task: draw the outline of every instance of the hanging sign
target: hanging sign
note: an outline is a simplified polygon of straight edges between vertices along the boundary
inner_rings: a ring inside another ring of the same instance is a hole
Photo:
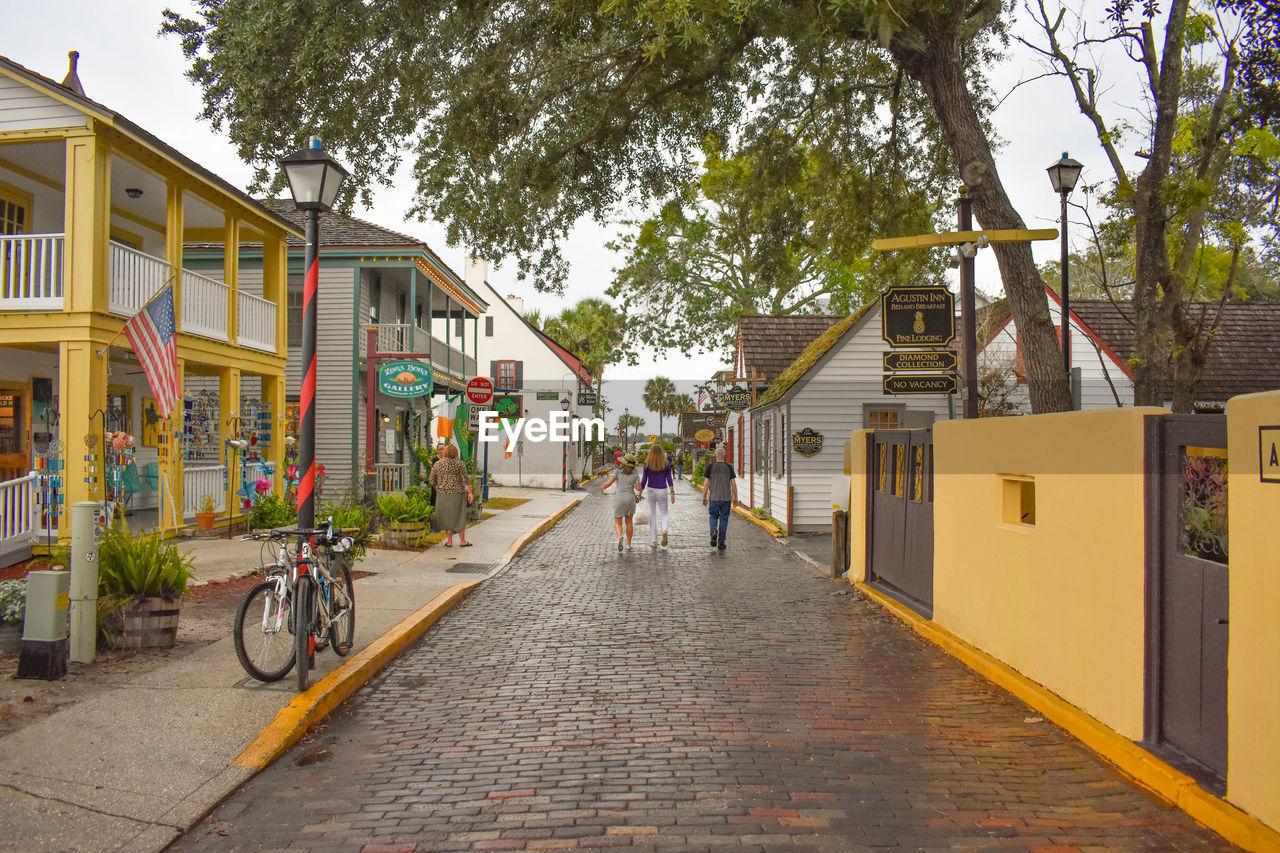
[[[715,433],[709,429],[699,429],[694,436],[695,440],[699,442],[700,446],[703,446],[711,441],[715,438]]]
[[[749,390],[740,386],[733,386],[727,390],[721,395],[720,400],[726,407],[733,411],[741,411],[747,409],[751,403],[751,395]]]
[[[577,402],[579,406],[588,407],[594,407],[597,403],[597,394],[593,391],[579,391]]]
[[[400,398],[414,398],[429,395],[433,386],[432,375],[429,368],[415,361],[389,361],[379,367],[379,391],[385,395]]]
[[[477,406],[485,406],[493,397],[494,389],[492,381],[486,377],[475,377],[467,383],[466,394],[469,401]]]
[[[885,394],[897,395],[955,394],[958,386],[956,374],[895,374],[883,377],[883,389]]]
[[[491,409],[497,412],[500,418],[504,420],[517,420],[523,417],[524,411],[522,394],[498,394],[492,399]]]
[[[806,456],[813,456],[821,450],[823,442],[823,435],[806,426],[803,430],[795,431],[792,437],[793,449],[797,452]]]
[[[957,368],[957,356],[953,351],[909,351],[887,352],[883,353],[884,370],[889,371],[918,371],[941,372],[952,371]]]
[[[724,427],[726,423],[726,415],[722,413],[708,413],[706,419],[707,426],[714,430],[718,430]]]
[[[954,298],[949,288],[938,286],[924,287],[890,287],[882,297],[882,337],[893,347],[912,347],[945,346],[955,339],[954,320]]]

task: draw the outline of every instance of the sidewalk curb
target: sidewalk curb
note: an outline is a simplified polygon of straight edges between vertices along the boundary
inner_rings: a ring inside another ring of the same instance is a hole
[[[939,647],[978,674],[1042,714],[1126,776],[1232,843],[1249,851],[1280,850],[1280,834],[1238,808],[1202,789],[1195,781],[1044,687],[861,581],[853,585],[869,599],[905,623],[923,638]]]
[[[733,511],[740,516],[763,529],[775,538],[783,537],[784,532],[771,523],[765,520],[756,517],[750,511],[735,505]]]

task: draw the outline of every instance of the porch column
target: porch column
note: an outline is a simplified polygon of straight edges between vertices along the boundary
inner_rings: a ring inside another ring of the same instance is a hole
[[[169,181],[167,185],[166,204],[166,228],[165,237],[166,257],[171,267],[170,271],[174,278],[173,299],[175,321],[179,330],[182,330],[182,278],[184,215],[184,200],[182,186]],[[180,505],[177,510],[181,512]]]
[[[276,307],[276,354],[283,358],[287,357],[288,351],[287,330],[288,326],[287,271],[287,246],[284,238],[264,234],[263,243],[263,298],[274,303]],[[279,412],[283,413],[283,399],[282,397]]]
[[[236,367],[223,367],[218,370],[220,407],[219,411],[218,438],[221,454],[227,466],[227,483],[225,493],[228,520],[244,515],[239,502],[241,498],[236,494],[241,484],[241,466],[244,452],[233,452],[227,445],[228,439],[237,438],[241,422],[241,370]]]
[[[160,504],[160,527],[163,535],[172,535],[184,525],[184,502],[183,473],[186,462],[182,457],[182,437],[184,433],[184,398],[179,398],[176,407],[165,424],[166,435],[161,450],[160,466],[163,493]],[[185,398],[185,359],[180,356],[178,360],[178,387],[183,389]]]
[[[65,194],[64,207],[65,263],[63,289],[63,310],[69,312],[94,312],[106,314],[108,310],[107,258],[110,222],[110,173],[109,148],[95,136],[68,137],[65,144]],[[82,436],[78,438],[79,448],[84,447]]]
[[[97,356],[100,343],[84,341],[64,341],[59,344],[59,399],[60,417],[57,436],[65,448],[63,482],[64,503],[59,521],[59,539],[67,539],[70,535],[70,508],[78,501],[101,501],[104,496],[104,465],[101,415],[94,417],[94,413],[104,411],[106,406],[107,360]],[[95,448],[87,448],[85,440],[86,435],[94,435]],[[96,454],[96,460],[86,460],[85,455]],[[85,482],[87,477],[96,477],[96,483]]]
[[[285,446],[284,435],[286,398],[285,379],[284,375],[262,375],[262,398],[269,407],[272,414],[272,426],[271,442],[266,454],[266,460],[274,464],[273,493],[283,496],[285,491]]]
[[[227,287],[227,329],[228,341],[233,345],[238,343],[238,290],[240,227],[240,220],[228,214],[225,218],[224,235],[224,261],[223,280]]]

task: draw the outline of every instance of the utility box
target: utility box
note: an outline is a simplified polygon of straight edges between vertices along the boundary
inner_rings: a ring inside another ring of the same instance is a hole
[[[67,669],[70,573],[65,571],[35,571],[28,573],[26,581],[26,601],[22,640],[17,677],[53,680],[65,674]]]

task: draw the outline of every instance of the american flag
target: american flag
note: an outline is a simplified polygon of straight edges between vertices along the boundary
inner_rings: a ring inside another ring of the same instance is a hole
[[[699,392],[697,399],[697,410],[702,411],[706,410],[711,405],[712,401],[711,395],[705,389]]]
[[[178,381],[176,350],[176,331],[172,284],[168,284],[148,304],[126,323],[123,330],[142,366],[155,399],[161,417],[168,417],[181,393]]]

